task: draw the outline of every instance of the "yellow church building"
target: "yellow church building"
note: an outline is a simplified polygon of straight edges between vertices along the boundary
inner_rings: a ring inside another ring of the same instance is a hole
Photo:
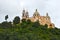
[[[51,21],[50,16],[49,16],[47,12],[46,15],[47,16],[41,16],[38,11],[37,9],[36,9],[32,17],[29,17],[29,12],[24,10],[23,9],[22,15],[22,19],[29,19],[33,22],[36,22],[38,20],[41,25],[43,25],[47,24],[48,26],[48,28],[55,28],[55,26]]]

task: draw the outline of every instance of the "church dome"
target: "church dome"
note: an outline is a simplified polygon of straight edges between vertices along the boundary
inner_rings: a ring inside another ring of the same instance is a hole
[[[38,9],[36,9],[33,15],[34,16],[40,16],[39,12],[36,10]]]

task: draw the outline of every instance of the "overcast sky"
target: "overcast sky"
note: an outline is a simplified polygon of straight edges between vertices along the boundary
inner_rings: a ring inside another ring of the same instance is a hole
[[[17,16],[21,17],[22,13],[22,10],[25,9],[28,11],[30,16],[32,16],[35,10],[35,9],[39,9],[38,10],[40,14],[40,15],[45,16],[46,14],[46,12],[48,12],[50,17],[51,17],[52,24],[53,23],[54,23],[56,27],[60,28],[60,0],[0,0],[0,22],[1,22],[5,21],[4,17],[5,19],[5,15],[9,15],[8,21],[12,21],[13,20],[15,16]]]

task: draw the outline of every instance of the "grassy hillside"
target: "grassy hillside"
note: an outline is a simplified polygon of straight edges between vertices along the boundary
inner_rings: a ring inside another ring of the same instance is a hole
[[[47,25],[40,25],[38,22],[34,22],[34,23],[30,21],[22,21],[22,23],[16,24],[11,24],[11,22],[4,22],[0,23],[0,40],[60,40],[60,29],[54,28],[55,29],[49,28],[50,29],[46,28],[49,26]]]

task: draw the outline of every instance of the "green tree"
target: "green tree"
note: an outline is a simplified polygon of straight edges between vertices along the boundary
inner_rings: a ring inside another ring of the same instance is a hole
[[[27,21],[27,25],[28,24],[32,23],[30,19],[28,19]]]
[[[20,17],[18,16],[16,16],[13,21],[13,24],[19,24],[20,22]]]
[[[12,26],[13,25],[9,22],[5,21],[6,22],[2,22],[1,26],[3,27],[0,28],[11,28]]]
[[[6,15],[5,18],[6,22],[8,18],[8,15]]]
[[[22,19],[22,21],[21,19],[22,23],[26,23],[26,19]]]
[[[43,29],[47,29],[48,27],[48,25],[46,23],[43,27]]]
[[[37,19],[37,21],[33,23],[32,27],[39,27],[40,25],[39,21]]]

